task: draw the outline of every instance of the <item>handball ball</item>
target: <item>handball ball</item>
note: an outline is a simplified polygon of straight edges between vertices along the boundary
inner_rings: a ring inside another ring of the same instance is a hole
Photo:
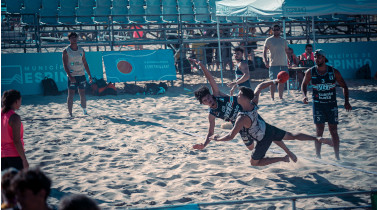
[[[285,83],[287,82],[289,78],[289,74],[288,73],[284,71],[280,71],[277,76],[277,79],[279,79],[279,83]]]

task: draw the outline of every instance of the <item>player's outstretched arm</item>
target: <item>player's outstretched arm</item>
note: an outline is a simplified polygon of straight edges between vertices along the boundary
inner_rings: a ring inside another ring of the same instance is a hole
[[[214,134],[215,122],[215,116],[211,114],[210,113],[208,117],[209,123],[208,134],[207,134],[204,144],[197,144],[193,146],[194,149],[198,149],[200,150],[204,149],[210,142],[211,140],[212,139],[208,138]]]
[[[255,90],[254,93],[254,98],[251,100],[256,104],[258,104],[259,100],[259,97],[262,90],[274,84],[278,83],[279,80],[275,79],[277,80],[271,80],[263,82],[259,84],[258,85]]]
[[[201,67],[202,70],[205,76],[209,82],[211,86],[212,90],[214,96],[220,96],[225,95],[221,93],[218,86],[213,77],[210,73],[209,71],[203,63],[195,59],[193,59],[189,58],[190,61],[194,62]]]
[[[210,139],[216,141],[228,141],[232,140],[236,136],[245,125],[247,122],[247,121],[249,118],[245,116],[242,116],[238,117],[235,123],[233,128],[232,129],[227,135],[220,137],[219,137],[215,135],[211,136]]]

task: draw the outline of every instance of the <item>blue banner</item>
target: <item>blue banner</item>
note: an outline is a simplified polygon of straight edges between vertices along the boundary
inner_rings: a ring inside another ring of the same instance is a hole
[[[2,91],[13,89],[19,90],[22,95],[33,95],[42,94],[43,92],[41,81],[46,77],[53,78],[58,87],[59,91],[66,90],[67,88],[67,83],[68,79],[62,63],[62,53],[18,53],[16,54],[1,54],[1,87]],[[86,57],[91,73],[91,75],[97,78],[103,78],[102,61],[101,52],[86,52]]]
[[[326,56],[329,61],[327,64],[332,66],[336,69],[339,70],[343,78],[348,79],[352,79],[356,78],[356,71],[365,64],[369,64],[371,71],[371,75],[372,77],[376,74],[377,70],[376,65],[377,67],[377,51],[375,50],[377,47],[377,42],[348,42],[344,43],[316,43],[316,49],[322,49],[326,52]],[[295,44],[293,45],[289,45],[294,51],[297,56],[301,55],[305,50],[305,44]],[[315,51],[315,49],[312,50]]]
[[[176,80],[176,69],[175,71],[173,52],[172,50],[134,50],[136,51],[103,52],[103,59],[106,71],[107,81],[110,82],[143,81],[156,80]]]

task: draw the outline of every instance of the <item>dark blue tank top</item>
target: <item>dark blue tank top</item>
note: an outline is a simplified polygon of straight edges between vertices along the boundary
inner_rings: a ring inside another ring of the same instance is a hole
[[[239,69],[238,65],[237,64],[235,67],[236,80],[237,80],[245,74]],[[240,86],[249,87],[249,88],[251,87],[250,82],[249,80],[246,81],[238,85],[240,88]],[[242,60],[241,63],[246,63],[246,64],[248,63],[244,60]]]
[[[324,75],[319,75],[317,68],[317,66],[315,66],[310,69],[311,71],[311,80],[313,87],[313,95],[312,93],[313,101],[314,103],[327,104],[332,103],[336,103],[336,84],[335,75],[333,67],[329,66],[327,66],[327,71]]]
[[[238,112],[242,111],[242,107],[238,104],[236,95],[231,97],[230,96],[226,97],[215,97],[215,99],[217,103],[217,108],[215,109],[210,108],[208,112],[218,118],[222,119],[226,121],[230,121],[234,122],[237,118]]]

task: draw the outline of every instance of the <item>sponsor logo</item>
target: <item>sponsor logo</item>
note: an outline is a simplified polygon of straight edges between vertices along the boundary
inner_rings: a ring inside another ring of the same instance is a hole
[[[19,65],[10,65],[8,66],[2,66],[1,69],[1,83],[5,85],[10,85],[14,83],[23,84],[22,71],[22,67]]]
[[[301,14],[306,13],[306,7],[288,7],[290,8],[285,8],[286,14]]]

